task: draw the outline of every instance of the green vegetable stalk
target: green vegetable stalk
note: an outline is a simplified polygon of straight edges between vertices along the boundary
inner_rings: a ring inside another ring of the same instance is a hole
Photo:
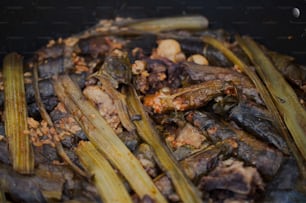
[[[188,203],[198,202],[202,202],[199,192],[193,185],[186,176],[183,171],[179,168],[178,164],[173,157],[169,151],[162,142],[158,134],[152,125],[148,115],[145,111],[142,104],[139,99],[134,88],[130,85],[126,93],[127,97],[127,102],[129,110],[132,115],[140,115],[141,119],[139,120],[135,120],[134,123],[139,134],[144,141],[151,146],[157,158],[157,160],[160,166],[166,173],[171,179],[174,186],[182,201]]]
[[[13,169],[18,172],[24,174],[32,174],[34,169],[34,156],[32,147],[30,141],[30,137],[27,122],[27,110],[24,85],[23,67],[23,63],[22,56],[16,53],[11,53],[4,57],[3,67],[4,87],[5,105],[4,103],[5,123],[5,132],[9,142],[9,147],[12,160]]]
[[[91,142],[80,142],[76,150],[76,152],[82,164],[90,173],[93,177],[93,181],[97,188],[103,202],[108,203],[122,202],[129,203],[133,202],[125,187],[120,179],[108,161],[104,158],[102,154],[98,152]]]
[[[202,16],[184,16],[180,17],[175,17],[161,18],[138,21],[128,24],[127,27],[133,30],[136,30],[146,32],[159,32],[172,30],[183,29],[198,30],[205,29],[207,28],[209,23],[207,19],[208,18],[206,18]]]

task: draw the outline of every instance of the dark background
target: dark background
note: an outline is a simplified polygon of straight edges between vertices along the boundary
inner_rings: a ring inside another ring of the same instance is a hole
[[[201,14],[207,17],[210,21],[210,28],[223,28],[232,32],[236,32],[242,34],[248,34],[271,49],[297,57],[297,62],[306,64],[306,0],[259,0],[255,1],[231,0],[217,0],[213,1],[197,0],[151,0],[147,1],[127,0],[114,0],[108,1],[104,0],[77,0],[71,1],[31,0],[0,0],[0,61],[2,61],[3,56],[10,51],[16,51],[28,58],[32,55],[34,51],[41,47],[51,39],[55,39],[59,37],[65,37],[85,29],[95,24],[99,19],[106,18],[114,18],[118,16],[139,18],[168,16],[177,15]],[[300,11],[300,17],[295,17],[292,12],[293,8],[298,8]]]

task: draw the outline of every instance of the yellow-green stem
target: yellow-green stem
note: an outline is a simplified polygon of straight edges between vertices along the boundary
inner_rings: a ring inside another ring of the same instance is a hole
[[[179,168],[178,164],[170,152],[165,146],[160,139],[158,134],[151,124],[149,117],[145,111],[133,87],[131,85],[127,91],[127,101],[130,112],[134,115],[140,115],[142,119],[134,121],[137,131],[142,139],[150,145],[154,151],[158,162],[161,167],[171,179],[174,186],[182,201],[187,203],[202,202],[201,197],[199,191],[195,188],[191,182],[186,176],[183,171]]]
[[[100,152],[98,152],[91,142],[80,142],[76,150],[76,152],[82,164],[93,177],[93,181],[98,190],[98,191],[103,202],[108,203],[119,203],[123,202],[128,203],[132,203],[131,198],[122,182],[112,167],[109,163],[103,156]]]
[[[33,173],[34,167],[34,156],[32,146],[30,142],[30,137],[27,122],[27,107],[26,103],[24,82],[23,67],[23,61],[22,56],[16,53],[11,53],[4,57],[3,67],[4,87],[5,105],[4,103],[5,123],[5,131],[9,141],[9,147],[12,160],[13,169],[18,172],[24,174],[29,174]]]

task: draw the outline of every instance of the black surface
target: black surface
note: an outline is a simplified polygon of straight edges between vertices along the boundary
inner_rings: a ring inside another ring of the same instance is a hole
[[[83,30],[96,23],[99,19],[106,18],[113,18],[117,16],[142,18],[149,17],[156,17],[174,15],[201,14],[207,17],[211,23],[210,28],[222,28],[242,34],[248,34],[266,45],[271,49],[294,56],[299,63],[306,64],[306,0],[259,0],[255,1],[239,0],[217,0],[213,1],[195,0],[151,0],[147,1],[127,0],[114,0],[110,1],[102,0],[86,1],[78,0],[70,1],[64,0],[60,1],[42,0],[13,0],[9,1],[5,0],[0,0],[0,61],[7,52],[16,51],[27,57],[31,56],[33,52],[45,44],[51,39],[55,39],[61,36],[65,37]],[[298,8],[300,11],[300,17],[295,17],[292,13],[293,8]]]

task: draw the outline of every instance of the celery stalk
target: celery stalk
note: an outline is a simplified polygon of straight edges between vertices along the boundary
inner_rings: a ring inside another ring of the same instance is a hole
[[[30,141],[30,137],[28,128],[27,123],[27,109],[26,102],[24,85],[23,66],[23,61],[22,56],[16,53],[10,53],[4,58],[3,67],[4,87],[5,105],[4,103],[5,123],[5,132],[9,142],[9,147],[12,160],[13,169],[18,172],[24,174],[29,174],[33,173],[34,167],[34,156],[32,147]]]
[[[209,23],[207,19],[208,18],[206,18],[202,16],[182,16],[180,17],[170,17],[164,18],[150,19],[139,21],[134,22],[127,25],[127,27],[133,30],[135,30],[147,32],[159,32],[172,30],[181,29],[185,29],[198,30],[205,29],[207,28]]]
[[[127,91],[127,102],[131,115],[140,115],[142,119],[134,121],[137,131],[141,138],[151,146],[157,158],[157,162],[158,162],[160,166],[171,179],[174,186],[182,201],[187,203],[198,202],[202,202],[199,192],[193,185],[180,168],[174,157],[171,154],[171,153],[165,146],[160,139],[158,134],[152,125],[148,115],[145,111],[142,104],[139,99],[134,88],[131,85]]]
[[[76,150],[76,152],[82,164],[93,177],[93,181],[98,190],[98,191],[103,202],[108,203],[124,202],[128,203],[132,203],[131,197],[129,195],[125,187],[120,179],[112,167],[109,163],[103,156],[100,152],[98,152],[91,142],[87,142],[81,141]]]

